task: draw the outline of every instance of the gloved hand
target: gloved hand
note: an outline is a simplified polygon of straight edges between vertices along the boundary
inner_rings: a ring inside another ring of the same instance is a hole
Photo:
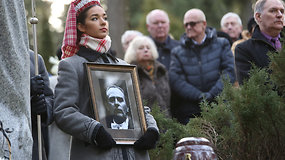
[[[155,148],[157,140],[159,139],[159,135],[158,131],[154,128],[148,128],[144,135],[134,143],[134,148],[142,150],[146,150],[150,149]]]
[[[116,143],[110,134],[105,130],[103,126],[100,126],[100,128],[98,130],[95,140],[98,147],[104,149],[108,149],[112,148],[112,145],[113,147]]]
[[[38,95],[32,96],[31,101],[31,107],[32,115],[42,115],[46,113],[47,111],[47,106],[45,98],[45,95],[43,94]]]
[[[33,96],[43,94],[44,88],[44,82],[43,78],[39,75],[37,75],[33,77],[30,80],[30,84],[31,96]]]

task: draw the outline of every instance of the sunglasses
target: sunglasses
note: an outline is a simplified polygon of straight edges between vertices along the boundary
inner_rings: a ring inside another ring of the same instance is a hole
[[[202,22],[204,21],[197,21],[195,22],[191,21],[193,22],[188,22],[184,24],[185,27],[189,27],[187,26],[191,25],[189,26],[193,27],[197,24]]]

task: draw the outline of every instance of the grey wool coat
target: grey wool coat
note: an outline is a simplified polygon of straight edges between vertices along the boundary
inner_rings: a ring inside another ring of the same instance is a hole
[[[83,51],[80,49],[78,53],[84,52],[85,58],[77,55],[64,59],[59,63],[58,76],[58,82],[55,89],[55,99],[54,114],[56,123],[61,130],[72,136],[70,146],[69,155],[70,156],[64,159],[77,160],[119,160],[123,159],[122,149],[127,152],[128,160],[145,160],[150,159],[147,150],[137,150],[130,146],[116,146],[109,150],[104,150],[99,148],[94,144],[92,139],[91,139],[93,131],[99,123],[93,118],[93,113],[91,105],[91,97],[89,92],[89,88],[86,71],[83,63],[87,62],[93,59],[95,63],[104,63],[102,57],[98,56],[94,59],[93,55],[99,53],[90,53]],[[145,114],[147,127],[153,127],[158,130],[156,122],[153,117],[148,113]],[[121,64],[128,64],[120,59],[116,63],[112,58],[108,57],[110,63]]]

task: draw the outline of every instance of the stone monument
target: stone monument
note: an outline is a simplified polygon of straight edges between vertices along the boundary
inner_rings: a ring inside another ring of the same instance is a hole
[[[0,120],[2,124],[0,127],[0,160],[4,159],[23,160],[28,160],[32,159],[32,144],[30,108],[30,81],[29,83],[30,68],[28,48],[29,48],[26,17],[24,5],[24,0],[1,0],[0,3],[0,84],[1,88],[0,95]],[[10,146],[8,142],[10,142]]]

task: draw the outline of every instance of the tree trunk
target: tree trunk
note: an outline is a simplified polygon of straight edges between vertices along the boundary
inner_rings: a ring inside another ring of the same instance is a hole
[[[253,13],[252,4],[255,4],[255,0],[247,1],[249,0],[244,0],[241,10],[242,11],[240,15],[240,17],[243,21],[243,23],[244,29],[248,29],[245,27],[247,27],[247,23],[250,18],[253,17]]]
[[[117,57],[122,58],[124,57],[124,53],[122,47],[121,40],[121,36],[124,32],[126,28],[126,19],[127,19],[125,11],[126,1],[128,0],[108,0],[107,3],[108,8],[107,11],[109,23],[109,33],[112,40],[112,44],[111,49],[117,52]]]

